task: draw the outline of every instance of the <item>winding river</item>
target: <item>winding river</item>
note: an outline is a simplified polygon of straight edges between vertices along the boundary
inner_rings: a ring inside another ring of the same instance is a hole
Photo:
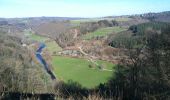
[[[43,58],[41,54],[43,49],[47,46],[43,43],[40,43],[39,47],[36,51],[36,57],[39,61],[44,67],[46,71],[51,77],[52,80],[56,79],[55,75],[53,73],[50,69],[44,58]]]

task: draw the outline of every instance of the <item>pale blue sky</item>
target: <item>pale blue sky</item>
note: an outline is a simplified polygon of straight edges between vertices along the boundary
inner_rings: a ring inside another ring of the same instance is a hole
[[[149,12],[153,12],[170,11],[170,0],[0,0],[0,17],[31,17],[46,16],[50,16],[69,17],[98,17],[114,15],[122,15],[137,14]]]

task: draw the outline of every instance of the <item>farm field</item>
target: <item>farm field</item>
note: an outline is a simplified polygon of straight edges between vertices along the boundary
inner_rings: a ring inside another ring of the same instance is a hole
[[[46,42],[44,41],[48,40],[48,38],[34,34],[31,34],[30,38],[33,40],[35,40],[41,42]]]
[[[47,48],[51,54],[54,54],[62,50],[63,49],[59,46],[58,45],[54,40],[50,41],[45,43],[47,47]]]
[[[83,38],[84,39],[89,39],[94,38],[100,36],[105,36],[112,33],[119,33],[119,32],[127,30],[127,29],[119,27],[109,27],[105,28],[101,28],[95,31],[84,35]]]
[[[120,21],[127,21],[131,20],[131,18],[125,17],[119,17],[117,18],[93,18],[87,19],[89,18],[85,19],[75,20],[70,20],[71,24],[81,25],[80,24],[80,23],[91,22],[96,22],[100,20],[115,20],[119,22]]]
[[[62,49],[62,48],[58,46],[58,45],[55,41],[50,39],[50,38],[42,36],[35,34],[27,32],[26,34],[28,35],[29,39],[40,42],[44,42],[46,44],[47,48],[52,55],[55,51],[56,52],[63,50]],[[46,41],[47,41],[47,42],[46,43]]]
[[[96,68],[95,69],[89,68],[90,62],[89,63],[86,59],[70,58],[71,57],[54,56],[53,59],[53,66],[55,73],[59,79],[65,81],[63,82],[68,82],[70,80],[80,83],[83,87],[90,88],[92,88],[100,84],[101,83],[105,83],[112,75],[113,71],[103,71]],[[107,68],[105,69],[113,70],[114,65],[111,63],[103,61],[98,61],[98,63],[103,65]]]
[[[36,41],[40,42],[44,42],[49,39],[49,38],[38,35],[28,31],[29,30],[25,30],[24,33],[25,36],[30,39]]]

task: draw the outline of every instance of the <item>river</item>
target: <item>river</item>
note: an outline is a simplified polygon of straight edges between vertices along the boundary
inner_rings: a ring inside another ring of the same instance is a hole
[[[47,46],[43,43],[40,43],[39,47],[36,51],[36,57],[39,61],[44,67],[44,68],[49,75],[50,75],[52,80],[56,79],[55,75],[54,74],[50,69],[44,58],[43,58],[41,54],[43,49]]]

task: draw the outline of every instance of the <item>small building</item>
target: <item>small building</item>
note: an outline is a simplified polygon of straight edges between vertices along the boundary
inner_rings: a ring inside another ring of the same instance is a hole
[[[65,48],[60,52],[59,53],[59,54],[64,55],[74,56],[78,56],[82,55],[79,49],[79,48],[72,46],[71,47],[67,47]]]

